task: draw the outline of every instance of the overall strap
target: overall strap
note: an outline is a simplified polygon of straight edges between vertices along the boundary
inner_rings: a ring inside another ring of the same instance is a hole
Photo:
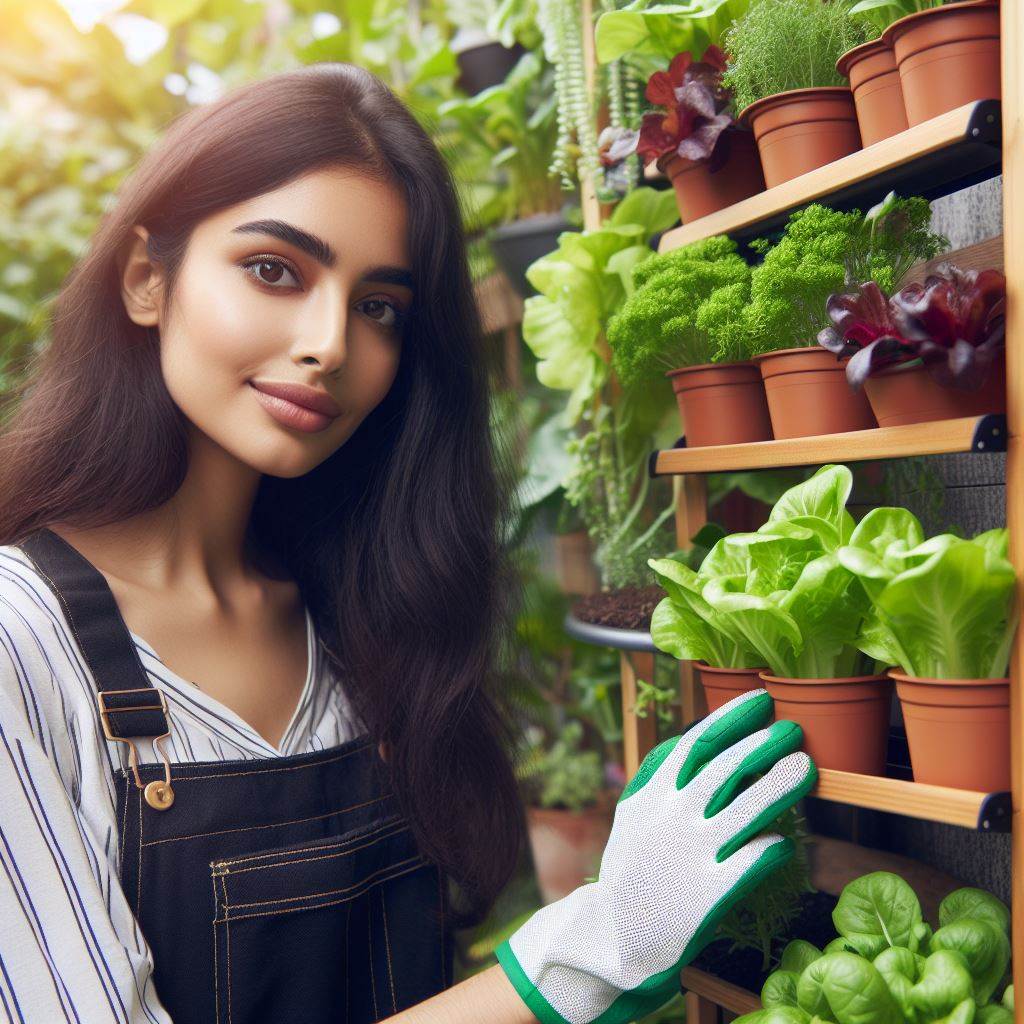
[[[158,737],[169,733],[164,694],[153,686],[142,665],[136,647],[105,577],[69,543],[48,528],[40,528],[19,544],[57,597],[97,685],[97,700],[104,733],[110,739],[126,740],[131,737]]]

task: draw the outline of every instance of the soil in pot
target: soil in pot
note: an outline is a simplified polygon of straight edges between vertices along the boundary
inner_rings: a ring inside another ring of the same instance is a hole
[[[831,353],[817,345],[805,348],[785,349],[756,356],[764,381],[773,434],[778,439],[846,432],[873,428],[876,423],[865,393],[852,390],[846,378],[845,369]]]
[[[676,196],[677,205],[682,222],[686,224],[761,192],[765,187],[757,145],[752,132],[743,128],[733,128],[723,133],[716,148],[717,166],[709,160],[692,161],[673,154],[658,161],[658,166],[671,180]],[[718,147],[727,146],[727,153],[718,153]]]
[[[776,720],[788,719],[797,722],[804,731],[804,748],[818,767],[862,774],[883,775],[885,771],[890,719],[892,684],[888,676],[873,676],[832,679],[786,679],[761,672],[760,678],[774,701]]]
[[[908,123],[912,126],[973,101],[1001,98],[1000,59],[1000,14],[997,0],[971,0],[918,12],[897,20],[884,33],[882,39],[893,48],[899,71]]]
[[[552,808],[526,807],[529,838],[538,886],[546,904],[560,899],[584,883],[585,879],[597,875],[602,855],[610,834],[618,794],[607,790],[596,805],[579,811]]]
[[[793,90],[764,98],[746,107],[740,114],[740,121],[751,126],[758,144],[766,186],[770,188],[857,151],[862,147],[852,90],[844,86]]]
[[[572,607],[572,615],[582,621],[616,628],[649,631],[653,612],[658,603],[665,597],[665,591],[657,584],[644,587],[626,587],[606,592],[601,592],[585,596]]]
[[[902,707],[909,745],[915,782],[983,792],[997,792],[1010,790],[1009,679],[958,680],[913,678],[891,670]]]
[[[854,98],[862,144],[866,147],[894,135],[908,127],[899,73],[892,47],[877,39],[854,48],[843,55],[837,63],[838,72],[849,79]]]
[[[748,691],[761,688],[762,684],[759,675],[763,668],[740,669],[712,667],[702,662],[696,662],[694,666],[698,672],[703,686],[709,713],[713,712],[730,700]]]
[[[756,364],[748,363],[706,364],[669,371],[666,375],[672,382],[688,447],[695,447],[763,441],[772,439],[772,431],[761,373]]]

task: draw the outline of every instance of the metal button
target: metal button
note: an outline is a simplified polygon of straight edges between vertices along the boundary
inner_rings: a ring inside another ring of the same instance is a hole
[[[155,780],[150,782],[145,786],[143,794],[147,804],[158,810],[166,810],[173,804],[174,796],[172,788],[163,780]]]

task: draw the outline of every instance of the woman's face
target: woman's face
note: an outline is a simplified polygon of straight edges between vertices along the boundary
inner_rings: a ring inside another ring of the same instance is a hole
[[[365,177],[355,170],[331,168],[312,172],[278,189],[223,210],[200,222],[191,235],[168,311],[159,320],[161,365],[169,393],[194,427],[236,458],[263,473],[281,477],[301,476],[335,452],[385,396],[396,376],[401,350],[401,318],[411,308],[413,293],[406,238],[407,230],[405,200],[394,187]],[[313,413],[262,389],[297,384],[313,389],[329,408]]]

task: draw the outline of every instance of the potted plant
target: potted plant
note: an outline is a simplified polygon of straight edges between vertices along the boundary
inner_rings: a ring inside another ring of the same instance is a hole
[[[737,20],[725,36],[725,49],[730,59],[723,83],[732,91],[740,122],[751,126],[758,143],[766,184],[770,188],[862,148],[852,92],[836,69],[837,59],[855,46],[868,40],[869,24],[865,19],[849,17],[849,0],[822,3],[818,0],[755,0],[746,14]]]
[[[456,30],[449,43],[450,50],[455,56],[460,75],[455,83],[471,97],[490,87],[501,83],[526,51],[508,30],[502,39],[497,38],[493,25],[498,11],[494,0],[444,0],[444,9],[448,20]]]
[[[1000,21],[999,0],[966,0],[954,3],[943,3],[939,0],[896,0],[886,5],[885,9],[900,17],[887,28],[882,37],[883,43],[892,48],[899,71],[907,119],[911,127],[977,99],[1001,99]]]
[[[852,475],[846,466],[824,466],[808,480],[788,490],[774,507],[766,524],[756,532],[726,536],[708,558],[715,558],[722,569],[705,583],[700,595],[714,612],[717,629],[749,646],[770,669],[759,676],[775,702],[776,716],[798,722],[804,730],[805,748],[819,767],[869,774],[884,773],[892,683],[885,675],[871,674],[857,642],[870,605],[855,575],[838,560],[837,551],[853,533],[853,519],[845,507],[852,485]]]
[[[688,223],[763,191],[764,181],[754,137],[748,129],[738,126],[731,115],[731,96],[721,83],[726,64],[724,52],[711,44],[697,61],[690,52],[677,53],[666,71],[655,71],[646,83],[645,98],[660,110],[644,114],[640,130],[620,132],[607,153],[610,160],[621,160],[636,151],[646,163],[653,160],[672,182],[682,223]]]
[[[832,325],[819,332],[819,344],[847,361],[846,374],[851,387],[863,387],[880,426],[886,426],[1006,411],[1005,348],[1005,276],[994,268],[982,271],[964,270],[946,262],[922,284],[911,284],[889,299],[875,281],[863,284],[856,292],[831,296],[826,306]]]
[[[763,1009],[738,1018],[735,1024],[810,1024],[811,1020],[889,1024],[971,1024],[1012,1024],[1013,986],[1006,983],[1011,956],[1009,910],[999,899],[984,890],[968,887],[953,890],[940,903],[937,930],[925,920],[915,891],[898,874],[877,870],[853,880],[843,890],[831,918],[839,935],[822,950],[802,939],[793,940],[783,951],[779,969],[769,976],[760,992]]]
[[[557,129],[553,105],[546,95],[551,76],[535,53],[525,53],[503,83],[488,88],[473,97],[450,100],[439,106],[439,117],[458,130],[460,146],[470,148],[487,162],[489,173],[498,175],[500,183],[489,192],[477,215],[485,223],[499,223],[489,234],[491,249],[517,291],[524,296],[533,293],[525,277],[526,266],[555,247],[557,236],[572,227],[560,211],[563,197],[558,181],[548,173]]]
[[[923,198],[899,199],[891,195],[863,216],[857,211],[843,213],[815,204],[793,214],[778,244],[757,240],[751,246],[765,255],[763,263],[752,271],[751,302],[746,311],[753,353],[764,378],[774,437],[783,438],[852,431],[876,426],[866,395],[850,387],[838,358],[815,342],[826,317],[827,296],[861,281],[874,280],[893,290],[917,260],[933,258],[949,241],[929,230],[930,208]]]
[[[651,258],[633,269],[633,292],[608,324],[608,340],[613,352],[613,367],[624,385],[641,387],[655,383],[661,374],[672,380],[688,447],[770,440],[771,428],[759,369],[748,360],[749,348],[743,315],[750,300],[751,270],[730,238],[716,236]]]
[[[919,521],[906,509],[880,508],[869,513],[838,552],[839,562],[857,577],[872,606],[859,640],[860,648],[881,663],[897,667],[891,672],[903,708],[915,781],[989,793],[1010,788],[1008,659],[1018,615],[1014,602],[1015,573],[1007,557],[1007,530],[989,530],[969,540],[946,534],[924,540]]]

